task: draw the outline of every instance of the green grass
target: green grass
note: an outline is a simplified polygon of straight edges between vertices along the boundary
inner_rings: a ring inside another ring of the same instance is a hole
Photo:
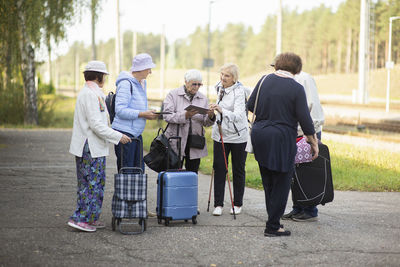
[[[400,191],[400,157],[400,153],[392,153],[385,151],[330,141],[325,141],[330,150],[333,181],[335,190],[345,190],[368,191],[380,192],[385,191]],[[246,185],[253,188],[262,189],[262,184],[257,163],[254,158],[254,154],[248,154],[246,165]],[[209,127],[206,131],[208,156],[201,159],[200,171],[205,174],[211,174],[212,171],[213,153],[212,139],[210,138],[211,130]],[[160,124],[153,121],[147,123],[143,136],[145,150],[148,150],[151,142],[156,135],[158,127],[165,126],[165,123]],[[230,170],[230,176],[232,180],[232,174]]]
[[[391,152],[364,147],[357,146],[349,144],[327,141],[326,143],[330,149],[332,169],[332,173],[334,180],[335,189],[340,190],[377,191],[400,191],[400,153]]]
[[[73,116],[75,107],[76,99],[76,98],[60,96],[56,96],[55,111],[52,126],[50,127],[57,128],[72,128],[73,124]]]
[[[379,191],[393,191],[400,192],[400,153],[392,153],[385,151],[363,147],[359,147],[354,145],[330,141],[325,142],[330,148],[334,186],[336,190]],[[60,96],[53,96],[55,101],[51,127],[56,128],[72,128],[75,98],[64,97]],[[261,180],[257,163],[252,154],[248,154],[246,165],[246,185],[253,188],[262,189]],[[206,128],[207,145],[209,155],[201,160],[200,171],[206,174],[211,174],[213,158],[213,143],[210,137],[211,133],[211,128]],[[165,126],[165,122],[153,121],[149,121],[143,134],[144,148],[148,151],[151,142],[156,135],[157,131],[160,126]],[[30,125],[3,125],[0,127],[39,128],[43,127],[34,127]],[[232,177],[231,171],[229,176]]]

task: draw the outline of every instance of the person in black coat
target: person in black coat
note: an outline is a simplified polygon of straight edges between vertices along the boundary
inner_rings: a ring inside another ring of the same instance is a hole
[[[255,113],[256,118],[251,131],[251,140],[253,145],[255,158],[258,162],[263,184],[265,195],[266,208],[268,215],[264,236],[290,236],[290,231],[284,229],[280,223],[280,219],[285,210],[295,164],[297,128],[299,122],[307,139],[313,151],[313,160],[318,156],[318,144],[313,124],[307,104],[304,88],[294,80],[294,75],[300,72],[302,67],[301,57],[293,53],[282,53],[275,58],[275,72],[261,78],[252,93],[247,104],[248,110]],[[258,90],[260,89],[257,106],[256,101]]]

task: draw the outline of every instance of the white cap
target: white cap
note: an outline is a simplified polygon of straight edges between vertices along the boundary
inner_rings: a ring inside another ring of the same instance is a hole
[[[153,68],[156,66],[152,61],[152,57],[148,54],[144,53],[142,53],[135,56],[132,62],[132,66],[130,70],[131,71],[133,72],[140,71]]]
[[[84,72],[88,71],[101,72],[99,73],[109,74],[106,68],[106,64],[104,62],[100,61],[90,61],[85,67],[85,68]]]

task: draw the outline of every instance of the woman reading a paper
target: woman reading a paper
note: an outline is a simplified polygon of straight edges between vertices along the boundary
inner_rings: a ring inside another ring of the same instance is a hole
[[[202,76],[199,70],[191,69],[184,74],[185,85],[171,91],[166,97],[163,104],[164,107],[163,111],[170,114],[163,115],[164,120],[169,123],[165,133],[167,137],[177,136],[181,137],[181,150],[182,160],[185,164],[185,169],[189,171],[198,172],[201,158],[207,156],[207,149],[204,135],[205,131],[203,127],[210,126],[214,124],[216,118],[213,109],[209,109],[209,103],[207,97],[198,91],[202,84]],[[178,148],[177,143],[172,140],[170,145],[178,155]]]
[[[210,105],[210,108],[218,111],[217,120],[221,126],[222,140],[221,140],[220,132],[217,123],[213,126],[212,133],[212,138],[214,141],[214,160],[213,164],[214,172],[214,210],[213,215],[218,216],[222,215],[224,201],[225,183],[225,179],[227,172],[222,145],[223,140],[225,150],[226,160],[227,162],[231,152],[232,156],[233,187],[234,195],[234,207],[236,215],[241,213],[242,208],[245,183],[245,164],[247,156],[245,149],[248,137],[248,127],[245,102],[247,90],[238,80],[238,75],[239,71],[237,65],[229,63],[221,67],[220,82],[216,85],[217,95],[217,103]],[[233,208],[230,214],[234,213]]]

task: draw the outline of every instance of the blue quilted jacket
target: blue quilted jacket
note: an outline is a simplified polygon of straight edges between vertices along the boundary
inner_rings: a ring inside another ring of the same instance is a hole
[[[115,108],[115,117],[112,126],[113,129],[127,132],[136,137],[141,135],[145,127],[146,119],[138,117],[139,113],[147,110],[148,108],[146,88],[146,81],[144,81],[144,87],[128,72],[124,71],[119,74],[116,83],[117,87],[116,91]],[[132,87],[132,94],[131,91],[131,85]]]

